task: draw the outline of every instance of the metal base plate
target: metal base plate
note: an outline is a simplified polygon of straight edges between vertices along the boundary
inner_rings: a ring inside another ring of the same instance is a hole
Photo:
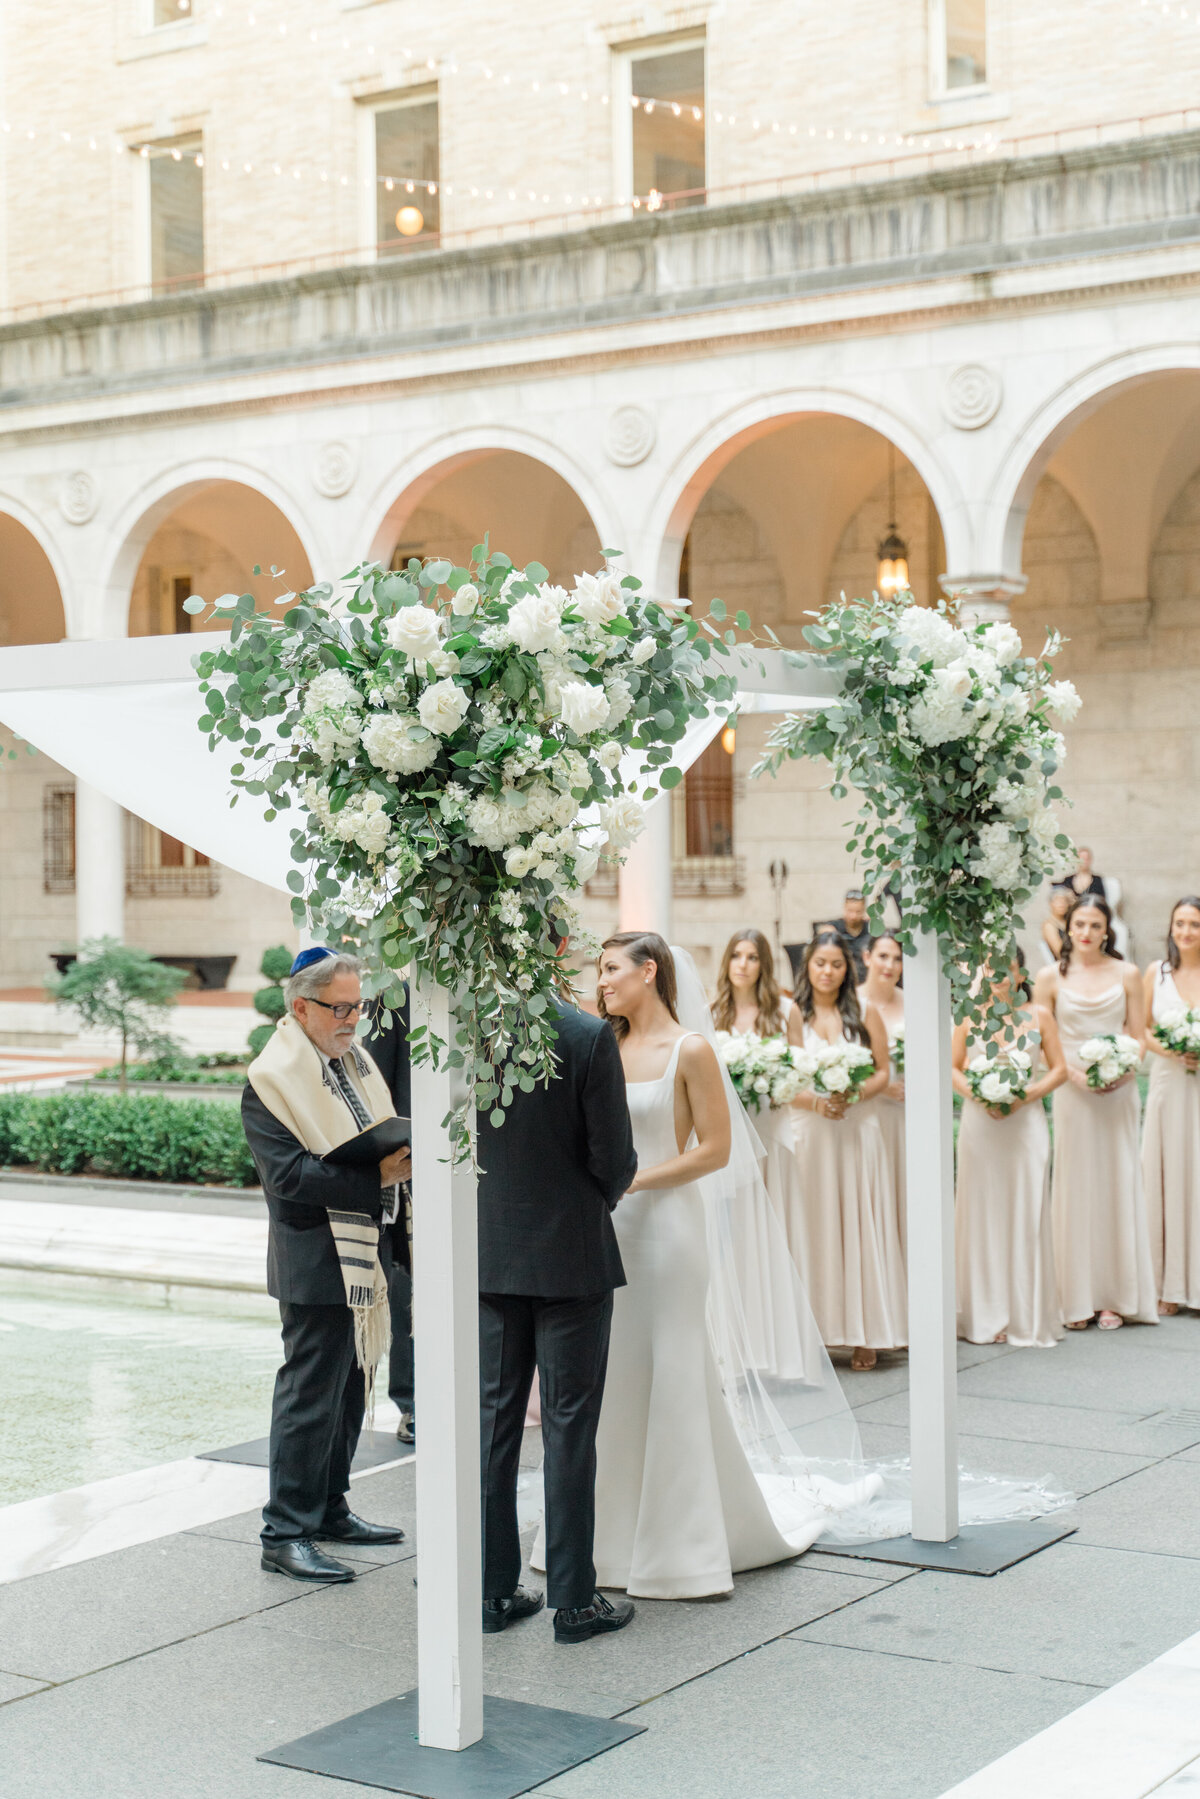
[[[964,1526],[957,1537],[948,1543],[920,1541],[907,1536],[875,1542],[836,1546],[819,1541],[813,1548],[823,1554],[983,1576],[993,1576],[1074,1533],[1078,1527],[1053,1516],[1031,1521]]]
[[[351,1469],[356,1472],[413,1456],[413,1446],[399,1441],[392,1432],[375,1431],[362,1431]],[[269,1466],[269,1438],[265,1437],[245,1443],[198,1454],[197,1458],[262,1467]]]
[[[511,1799],[643,1732],[646,1727],[492,1697],[484,1697],[484,1737],[461,1752],[422,1747],[417,1740],[417,1692],[412,1690],[260,1756],[258,1760],[427,1799]]]

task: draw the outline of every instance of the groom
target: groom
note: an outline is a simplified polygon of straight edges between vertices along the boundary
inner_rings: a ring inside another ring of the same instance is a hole
[[[539,1373],[544,1463],[547,1588],[558,1642],[571,1643],[622,1628],[633,1617],[634,1606],[624,1597],[611,1601],[596,1591],[593,1555],[595,1444],[606,1371],[614,1288],[626,1283],[610,1215],[637,1169],[618,1045],[608,1024],[561,1003],[556,1012],[556,1078],[527,1092],[517,1091],[499,1129],[481,1116],[478,1129],[482,1515],[483,1523],[483,1630],[495,1633],[541,1609],[543,1596],[520,1588],[521,1558],[517,1513],[517,1482],[525,1416],[535,1367]]]

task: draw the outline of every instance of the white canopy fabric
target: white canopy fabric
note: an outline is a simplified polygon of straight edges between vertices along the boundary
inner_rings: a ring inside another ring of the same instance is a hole
[[[241,793],[234,807],[231,766],[241,753],[220,739],[214,753],[196,724],[203,710],[191,659],[199,649],[216,647],[223,638],[205,633],[202,637],[186,635],[0,649],[0,721],[67,771],[105,793],[129,811],[227,867],[275,889],[286,890],[294,813],[286,811],[266,822],[263,801]],[[837,688],[824,670],[794,672],[776,652],[743,658],[742,711],[782,711],[830,701]],[[721,715],[692,721],[672,760],[682,772],[691,766],[722,725]],[[634,752],[623,759],[621,775],[633,784],[641,758]]]

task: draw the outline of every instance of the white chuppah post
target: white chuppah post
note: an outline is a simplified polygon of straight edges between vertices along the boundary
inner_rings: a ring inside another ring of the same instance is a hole
[[[907,1197],[910,1403],[910,1448],[912,1475],[912,1539],[921,1542],[948,1543],[958,1535],[957,1399],[950,995],[937,937],[922,933],[915,938],[915,954],[904,956],[906,1177]]]

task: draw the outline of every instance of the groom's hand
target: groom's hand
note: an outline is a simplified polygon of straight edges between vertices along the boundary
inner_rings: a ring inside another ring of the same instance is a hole
[[[406,1146],[389,1155],[379,1163],[381,1188],[387,1188],[411,1179],[412,1170],[411,1151],[410,1147]]]

